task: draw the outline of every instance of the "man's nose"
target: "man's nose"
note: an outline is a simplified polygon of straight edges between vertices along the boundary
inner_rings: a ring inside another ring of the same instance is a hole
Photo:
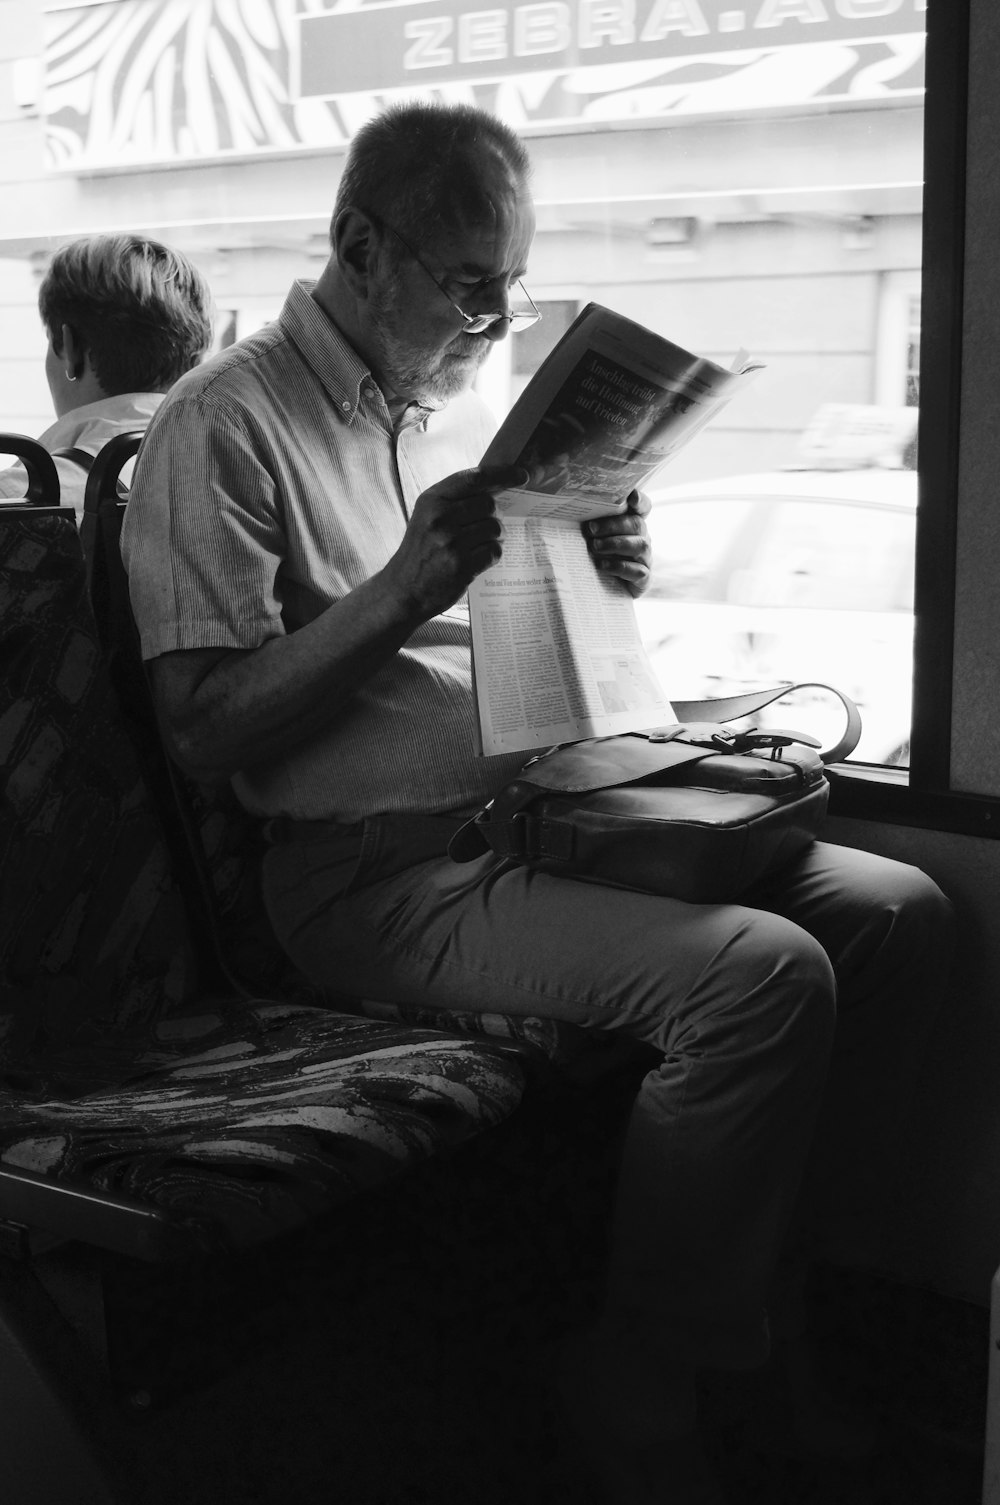
[[[510,330],[510,314],[511,292],[509,287],[498,286],[497,295],[500,299],[500,306],[497,310],[495,303],[493,311],[500,312],[503,316],[493,322],[485,332],[492,341],[497,342],[505,339]]]
[[[498,319],[483,332],[493,342],[498,342],[507,337],[510,327],[510,322],[509,315],[505,315]]]

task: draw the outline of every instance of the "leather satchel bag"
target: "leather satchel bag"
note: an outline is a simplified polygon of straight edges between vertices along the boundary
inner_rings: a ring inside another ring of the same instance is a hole
[[[784,686],[772,690],[705,702],[673,702],[681,722],[652,730],[562,745],[530,759],[518,776],[454,835],[448,851],[456,861],[466,861],[489,851],[520,864],[578,879],[664,895],[699,903],[733,901],[759,880],[794,859],[818,834],[830,796],[825,766],[849,755],[862,731],[857,706],[843,693],[821,685],[841,701],[847,717],[844,735],[828,750],[808,734],[782,730],[732,730],[721,723],[750,715],[802,686]],[[694,719],[707,713],[716,717],[710,722]]]

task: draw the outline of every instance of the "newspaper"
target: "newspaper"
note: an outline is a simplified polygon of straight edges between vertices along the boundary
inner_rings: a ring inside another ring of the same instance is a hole
[[[503,525],[502,558],[469,586],[469,601],[477,714],[477,748],[483,754],[534,750],[557,743],[642,729],[674,720],[672,710],[642,645],[632,598],[625,583],[596,569],[581,526],[589,519],[627,510],[629,493],[642,486],[705,425],[760,368],[741,354],[730,371],[694,355],[600,305],[589,304],[543,363],[499,430],[481,463],[521,465],[529,475],[525,487],[499,492],[495,503]]]

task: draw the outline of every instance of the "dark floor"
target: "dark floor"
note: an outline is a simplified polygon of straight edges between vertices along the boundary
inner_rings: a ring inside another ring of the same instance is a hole
[[[136,1457],[135,1505],[313,1505],[592,1505],[587,1469],[555,1442],[546,1364],[551,1345],[590,1317],[599,1285],[607,1176],[598,1154],[584,1167],[549,1156],[543,1128],[531,1149],[546,1172],[533,1184],[523,1173],[524,1143],[485,1164],[474,1155],[410,1179],[397,1196],[345,1214],[327,1232],[242,1271],[202,1272],[193,1283],[205,1299],[200,1309],[190,1293],[148,1291],[150,1331],[164,1313],[186,1393],[171,1397],[170,1371],[151,1381],[141,1343],[118,1354],[128,1389],[153,1391],[151,1407],[138,1406],[132,1437]],[[747,1444],[739,1397],[709,1387],[704,1406],[708,1444],[736,1505],[980,1505],[988,1332],[987,1311],[865,1275],[819,1269],[812,1285],[813,1321],[836,1387],[878,1422],[876,1450],[862,1466],[765,1457]],[[134,1313],[143,1291],[132,1291],[121,1329],[130,1343],[146,1330]],[[212,1383],[205,1366],[235,1353],[239,1364]]]
[[[574,1457],[556,1452],[538,1344],[521,1314],[434,1312],[411,1287],[394,1329],[384,1322],[385,1309],[352,1302],[341,1326],[326,1321],[220,1384],[138,1424],[139,1499],[152,1505],[236,1501],[251,1505],[295,1505],[327,1500],[355,1505],[591,1505],[587,1472]],[[886,1383],[878,1448],[864,1466],[766,1458],[742,1443],[738,1428],[709,1430],[709,1444],[734,1501],[778,1505],[980,1505],[982,1385],[977,1373],[985,1346],[982,1324],[946,1304],[892,1300],[882,1307],[891,1330],[893,1310],[909,1327],[919,1307],[920,1341],[911,1328],[878,1378]],[[878,1390],[873,1369],[864,1388]]]

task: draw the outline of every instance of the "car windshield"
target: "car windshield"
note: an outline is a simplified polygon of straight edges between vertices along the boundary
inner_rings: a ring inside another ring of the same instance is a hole
[[[754,504],[748,499],[698,499],[663,503],[655,508],[648,522],[653,549],[652,577],[649,588],[650,595],[675,600],[726,600],[727,562],[736,557]]]
[[[908,760],[913,614],[916,472],[868,465],[858,470],[789,470],[765,472],[654,490],[648,525],[653,547],[652,579],[648,592],[637,601],[637,614],[647,653],[669,698],[708,698],[791,682],[831,684],[852,697],[862,710],[863,732],[856,756],[863,761],[903,764]],[[838,736],[838,706],[781,705],[757,718],[764,725],[798,724],[831,742]]]

